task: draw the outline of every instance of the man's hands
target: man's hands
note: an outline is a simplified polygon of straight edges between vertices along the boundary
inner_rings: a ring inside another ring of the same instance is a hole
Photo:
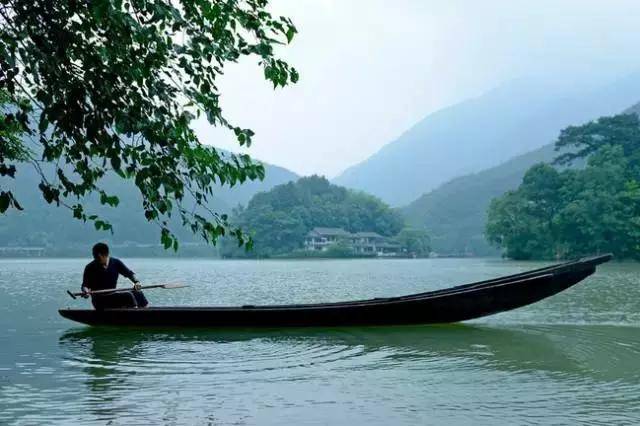
[[[90,289],[86,287],[82,287],[81,289],[82,293],[82,297],[86,299],[87,298],[89,298]]]
[[[134,291],[141,291],[142,285],[140,282],[141,281],[136,281],[133,286]]]

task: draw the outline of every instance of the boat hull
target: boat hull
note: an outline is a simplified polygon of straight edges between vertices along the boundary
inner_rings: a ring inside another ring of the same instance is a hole
[[[234,327],[273,327],[346,326],[427,324],[451,323],[474,319],[525,306],[556,294],[574,285],[594,273],[597,264],[606,261],[611,257],[601,257],[564,264],[525,273],[437,291],[406,296],[337,303],[294,305],[260,306],[249,305],[234,307],[158,307],[139,309],[82,310],[64,309],[59,311],[62,316],[71,320],[90,325],[149,327],[200,327],[211,328]]]

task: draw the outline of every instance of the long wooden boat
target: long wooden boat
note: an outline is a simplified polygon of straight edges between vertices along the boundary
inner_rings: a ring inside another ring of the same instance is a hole
[[[58,311],[62,316],[71,320],[90,325],[150,327],[284,327],[431,324],[460,322],[514,309],[531,304],[556,294],[576,284],[595,272],[596,266],[610,260],[612,256],[608,254],[573,261],[516,274],[439,290],[405,296],[332,303],[280,305],[248,305],[228,307],[153,307],[142,309],[125,309],[91,310],[63,309]]]

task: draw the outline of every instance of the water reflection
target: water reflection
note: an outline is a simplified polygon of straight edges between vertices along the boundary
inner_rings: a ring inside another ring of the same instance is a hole
[[[210,331],[206,330],[190,330],[186,331],[157,329],[149,331],[92,328],[67,332],[59,339],[63,351],[71,362],[82,367],[89,377],[88,386],[91,391],[104,394],[105,389],[121,387],[129,376],[141,372],[145,374],[210,374],[233,377],[239,373],[252,373],[322,365],[328,368],[371,369],[402,367],[421,368],[482,368],[512,373],[543,372],[559,376],[589,378],[596,380],[620,380],[632,383],[640,383],[640,371],[627,368],[640,360],[640,334],[636,328],[613,326],[579,326],[545,325],[512,327],[493,327],[473,325],[454,325],[430,327],[374,327],[362,328]]]
[[[86,385],[89,400],[76,407],[103,421],[122,421],[124,412],[128,423],[152,418],[161,423],[187,419],[191,423],[224,422],[233,423],[243,416],[247,419],[271,419],[273,425],[286,421],[285,410],[303,410],[310,419],[321,423],[340,422],[340,410],[324,411],[327,404],[357,412],[358,418],[372,414],[376,424],[394,414],[395,423],[421,423],[419,413],[430,413],[436,423],[468,424],[468,415],[483,417],[487,424],[510,424],[525,417],[548,418],[552,412],[554,421],[582,422],[587,419],[604,419],[610,423],[622,424],[640,416],[640,376],[637,369],[629,369],[640,360],[640,334],[636,328],[613,326],[570,326],[550,325],[495,327],[476,325],[457,325],[432,327],[409,327],[210,331],[86,329],[66,332],[59,341],[67,368],[72,371],[83,370],[78,376]],[[324,386],[329,386],[326,393],[314,394]],[[504,393],[509,394],[506,410]],[[139,398],[145,405],[135,405]]]
[[[98,335],[88,332],[66,333],[60,339],[61,344],[75,364],[81,366],[88,390],[85,394],[89,413],[93,415],[96,420],[103,422],[117,420],[119,411],[117,401],[119,397],[115,389],[127,387],[130,376],[136,374],[135,369],[125,374],[118,374],[119,364],[130,357],[131,351],[135,351],[137,343],[131,339],[122,339],[121,336],[104,334]]]

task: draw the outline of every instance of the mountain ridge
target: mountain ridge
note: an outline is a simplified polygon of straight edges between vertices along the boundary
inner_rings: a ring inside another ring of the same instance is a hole
[[[445,108],[428,115],[367,159],[347,169],[331,181],[337,184],[370,193],[395,206],[403,206],[452,178],[483,170],[540,147],[553,141],[563,127],[597,117],[617,112],[635,102],[640,96],[640,73],[636,73],[592,90],[566,90],[562,93],[547,94],[541,84],[527,85],[526,80],[519,80],[492,90],[484,94]]]

